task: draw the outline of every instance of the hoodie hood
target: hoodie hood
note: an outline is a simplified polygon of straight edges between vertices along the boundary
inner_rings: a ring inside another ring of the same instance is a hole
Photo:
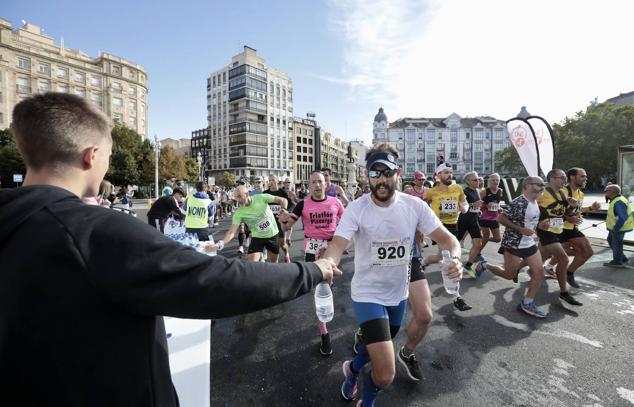
[[[207,193],[203,192],[196,192],[194,195],[195,198],[204,199],[210,199],[209,195]]]
[[[80,200],[77,196],[66,190],[58,187],[45,185],[35,185],[12,189],[8,189],[0,191],[0,247],[4,245],[5,243],[24,222],[50,204],[61,201],[71,199]]]

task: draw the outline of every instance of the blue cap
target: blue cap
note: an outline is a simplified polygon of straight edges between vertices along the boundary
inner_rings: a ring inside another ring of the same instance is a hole
[[[397,169],[399,165],[395,162],[397,157],[392,153],[379,151],[381,152],[376,152],[372,154],[366,158],[366,169],[371,170],[375,164],[383,164],[390,169]]]

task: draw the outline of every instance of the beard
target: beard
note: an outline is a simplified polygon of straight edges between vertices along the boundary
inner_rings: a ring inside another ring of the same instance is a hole
[[[396,186],[390,186],[389,184],[385,183],[380,183],[375,186],[371,184],[369,186],[373,196],[379,201],[383,202],[387,202],[388,201],[394,196]],[[387,191],[387,196],[383,197],[378,196],[378,191],[380,187],[384,187]]]
[[[449,179],[441,180],[441,181],[443,184],[448,186],[452,185],[452,180],[451,178],[447,178]]]

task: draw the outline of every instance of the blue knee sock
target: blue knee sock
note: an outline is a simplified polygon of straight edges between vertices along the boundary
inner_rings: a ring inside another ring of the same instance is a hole
[[[365,376],[365,379],[363,385],[363,394],[362,398],[363,402],[363,407],[374,407],[374,402],[378,394],[382,390],[376,386],[372,379],[372,375],[371,374],[372,370],[370,369]]]
[[[353,373],[358,374],[364,366],[368,363],[370,359],[369,354],[365,345],[361,343],[358,348],[358,354],[354,357],[352,361],[351,366]]]

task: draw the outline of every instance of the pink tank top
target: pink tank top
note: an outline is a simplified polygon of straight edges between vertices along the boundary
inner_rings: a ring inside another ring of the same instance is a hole
[[[417,197],[421,199],[423,199],[424,194],[426,189],[424,186],[422,192],[417,192],[415,188],[412,188],[409,192],[410,195]]]
[[[306,238],[322,240],[331,240],[344,210],[342,203],[336,198],[327,195],[326,200],[315,202],[309,197],[303,200],[302,221],[304,228],[304,233]]]

